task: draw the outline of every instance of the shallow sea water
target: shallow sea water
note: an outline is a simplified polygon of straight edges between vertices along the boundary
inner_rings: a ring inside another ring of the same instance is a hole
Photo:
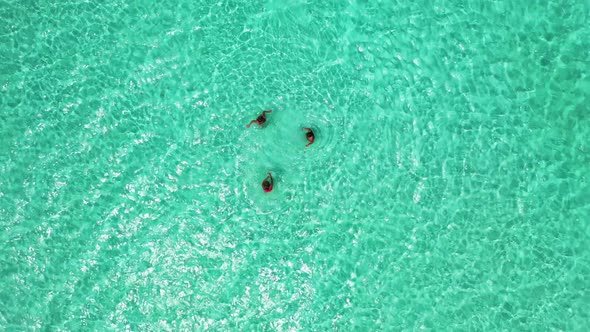
[[[584,331],[590,324],[590,185],[590,100],[590,6],[587,1],[470,1],[190,1],[68,1],[3,1],[0,7],[0,331],[75,331],[92,330],[167,331],[416,331]],[[244,127],[264,109],[273,109],[265,129]],[[269,170],[277,181],[273,193],[264,194],[259,184]],[[317,142],[307,149],[302,126],[312,126]]]

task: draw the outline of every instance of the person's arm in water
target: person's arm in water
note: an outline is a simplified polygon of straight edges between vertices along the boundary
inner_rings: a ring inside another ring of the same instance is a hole
[[[265,110],[264,112],[263,110],[263,115],[266,115],[267,113],[271,113],[274,111],[270,110]]]
[[[270,172],[268,172],[268,174],[266,178],[264,179],[266,180],[268,179],[272,187],[273,183],[273,179],[272,176]]]
[[[248,128],[252,125],[251,124],[259,122],[256,120],[257,119],[253,120],[247,125],[247,129]]]

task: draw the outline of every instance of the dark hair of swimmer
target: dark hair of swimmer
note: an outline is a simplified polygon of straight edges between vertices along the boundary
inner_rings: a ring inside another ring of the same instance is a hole
[[[305,127],[301,129],[307,131],[306,136],[306,137],[309,142],[306,146],[307,147],[312,144],[314,143],[315,137],[315,136],[311,128],[305,128]]]
[[[266,114],[268,113],[272,113],[272,110],[266,110],[254,120],[253,120],[247,125],[248,129],[253,123],[259,124],[257,125],[262,126],[266,121]]]
[[[269,171],[267,177],[263,180],[262,185],[264,192],[271,192],[273,188],[273,184],[274,182],[272,176],[270,172]]]

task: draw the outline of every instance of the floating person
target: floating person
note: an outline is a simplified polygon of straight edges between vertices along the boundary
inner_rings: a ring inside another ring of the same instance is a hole
[[[259,124],[257,125],[262,126],[266,121],[266,114],[268,113],[272,113],[272,110],[266,110],[254,120],[253,120],[247,125],[248,129],[253,123]]]
[[[307,147],[312,144],[314,143],[315,137],[315,136],[311,128],[302,128],[302,130],[307,130],[306,137],[309,142],[306,146]]]
[[[269,171],[267,177],[263,180],[262,185],[264,192],[270,192],[272,191],[274,182],[272,176],[270,172]]]

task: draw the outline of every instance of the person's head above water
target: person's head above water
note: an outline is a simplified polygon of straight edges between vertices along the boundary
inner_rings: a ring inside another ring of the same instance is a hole
[[[254,120],[253,120],[246,126],[249,127],[254,123],[259,124],[257,125],[261,126],[266,123],[266,114],[268,113],[272,113],[272,110],[266,110]]]
[[[314,143],[315,137],[315,136],[311,128],[307,128],[305,127],[301,129],[307,131],[306,136],[306,137],[309,142],[306,146],[307,147],[312,144]]]
[[[262,185],[264,192],[270,192],[272,191],[274,182],[272,176],[270,172],[269,171],[267,177],[263,180]]]

